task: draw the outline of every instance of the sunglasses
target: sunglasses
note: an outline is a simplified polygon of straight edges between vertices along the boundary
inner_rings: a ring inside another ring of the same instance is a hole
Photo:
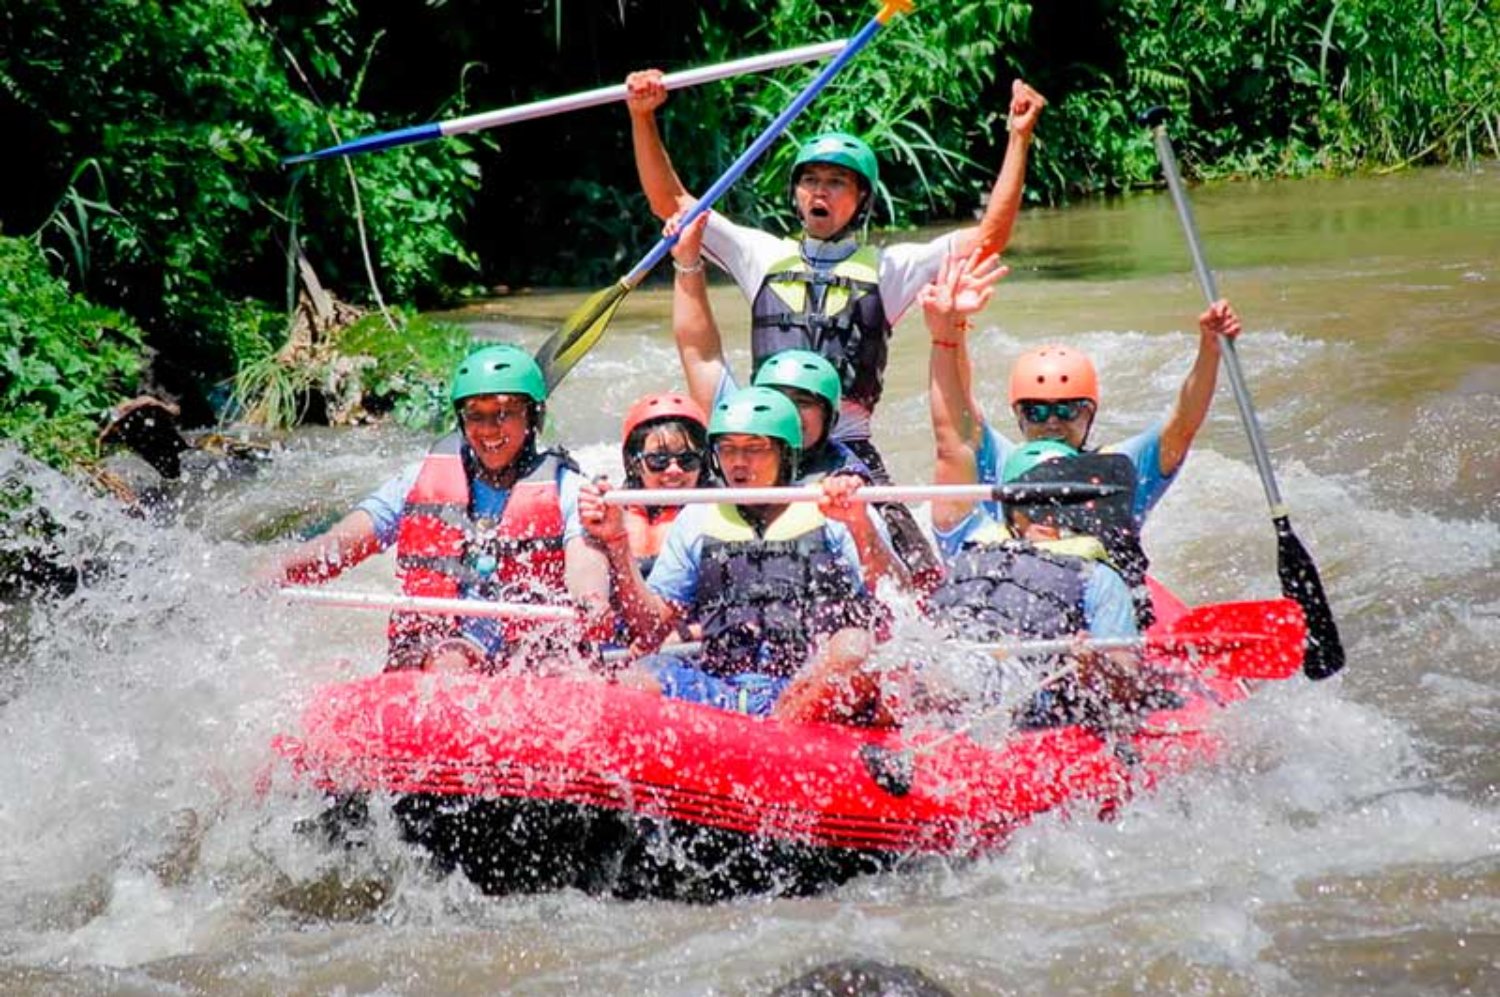
[[[523,406],[503,408],[490,412],[465,409],[461,410],[461,419],[465,424],[482,428],[499,428],[509,422],[524,419],[527,415],[527,408]]]
[[[1018,403],[1018,409],[1021,416],[1027,422],[1037,424],[1043,423],[1053,416],[1064,422],[1070,422],[1092,408],[1092,403],[1086,399],[1073,399],[1052,402],[1034,401],[1022,401]]]
[[[653,473],[665,472],[674,461],[683,472],[693,472],[699,470],[704,458],[700,452],[692,450],[677,452],[664,451],[648,453],[637,453],[634,458]]]

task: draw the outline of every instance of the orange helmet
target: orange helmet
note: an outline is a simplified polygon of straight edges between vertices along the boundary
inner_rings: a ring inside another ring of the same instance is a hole
[[[698,425],[706,434],[708,420],[700,405],[687,396],[676,393],[662,393],[643,397],[633,404],[625,416],[622,434],[622,444],[628,441],[633,431],[645,423],[666,419],[682,419]]]
[[[1047,345],[1025,353],[1015,363],[1011,372],[1009,399],[1012,406],[1023,400],[1044,401],[1085,398],[1097,407],[1099,399],[1098,378],[1093,362],[1080,351],[1062,345]]]

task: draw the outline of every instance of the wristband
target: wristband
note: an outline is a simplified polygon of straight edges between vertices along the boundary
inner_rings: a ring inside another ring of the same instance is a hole
[[[932,339],[931,342],[933,346],[942,348],[953,349],[957,349],[961,343],[955,340],[946,340]]]

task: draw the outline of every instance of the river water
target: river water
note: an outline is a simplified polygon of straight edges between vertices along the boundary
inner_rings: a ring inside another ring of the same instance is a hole
[[[1133,802],[1113,824],[1045,820],[1021,832],[1005,853],[969,866],[925,868],[858,881],[816,900],[749,900],[710,907],[609,901],[571,893],[494,900],[426,872],[383,823],[364,852],[328,853],[292,829],[319,805],[279,783],[257,794],[273,736],[289,729],[315,686],[376,669],[383,636],[379,615],[279,606],[242,593],[268,533],[337,515],[420,451],[425,440],[393,430],[302,431],[255,474],[210,465],[177,491],[172,522],[144,524],[0,449],[0,478],[22,483],[66,525],[65,552],[111,568],[66,600],[0,609],[0,993],[764,993],[820,961],[871,957],[914,966],[958,993],[1177,991],[1235,994],[1500,993],[1500,315],[1500,168],[1475,172],[1215,187],[1193,193],[1208,257],[1247,324],[1240,352],[1295,528],[1318,562],[1349,651],[1349,668],[1332,681],[1276,683],[1226,717],[1227,761]],[[1000,420],[1008,362],[1029,345],[1061,338],[1095,355],[1105,388],[1097,440],[1128,434],[1165,409],[1194,349],[1199,298],[1169,200],[1150,196],[1023,215],[1009,259],[1013,269],[974,338],[980,394]],[[1276,594],[1274,532],[1226,384],[1207,426],[1145,536],[1158,575],[1191,602]],[[592,468],[610,465],[618,415],[635,395],[675,383],[664,290],[632,294],[607,336],[553,399],[553,427]],[[877,434],[902,482],[930,474],[922,329],[915,315],[900,326]],[[466,314],[481,334],[535,344],[581,299],[577,294],[511,296]],[[745,343],[745,311],[727,286],[715,295],[728,339]],[[390,588],[391,561],[379,557],[338,584],[349,589]]]

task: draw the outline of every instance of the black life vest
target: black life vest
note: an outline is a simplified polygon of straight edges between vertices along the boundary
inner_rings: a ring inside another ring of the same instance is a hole
[[[1051,639],[1068,637],[1087,629],[1084,602],[1088,571],[1084,558],[1053,553],[1024,542],[1006,539],[997,524],[992,521],[981,528],[950,563],[946,579],[928,596],[927,606],[935,618],[949,625],[956,635],[968,640],[989,642],[1010,639]]]
[[[827,440],[810,455],[805,451],[798,465],[798,476],[794,484],[801,485],[815,484],[832,475],[843,473],[854,473],[868,482],[873,482],[874,477],[868,466],[847,446],[842,442]]]
[[[793,503],[760,533],[734,505],[713,505],[705,519],[694,611],[703,628],[704,648],[700,666],[707,672],[726,676],[749,671],[790,677],[804,665],[815,639],[845,627],[867,625],[873,616],[871,602],[857,591],[843,562],[827,547],[825,519],[812,503]]]
[[[872,410],[881,397],[891,331],[878,285],[878,251],[871,247],[862,247],[827,271],[817,272],[804,261],[797,240],[787,239],[787,256],[770,267],[752,302],[751,346],[754,372],[769,357],[786,349],[808,349],[819,353],[831,362],[840,375],[844,399]]]
[[[1143,630],[1154,622],[1154,612],[1146,579],[1150,562],[1141,545],[1139,527],[1133,513],[1138,474],[1129,456],[1121,453],[1090,452],[1077,456],[1038,464],[1019,478],[1017,483],[1078,482],[1115,485],[1119,490],[1113,495],[1082,503],[1071,503],[1048,507],[1048,514],[1059,526],[1074,534],[1096,538],[1106,551],[1105,561],[1121,575],[1130,590],[1138,626]]]

